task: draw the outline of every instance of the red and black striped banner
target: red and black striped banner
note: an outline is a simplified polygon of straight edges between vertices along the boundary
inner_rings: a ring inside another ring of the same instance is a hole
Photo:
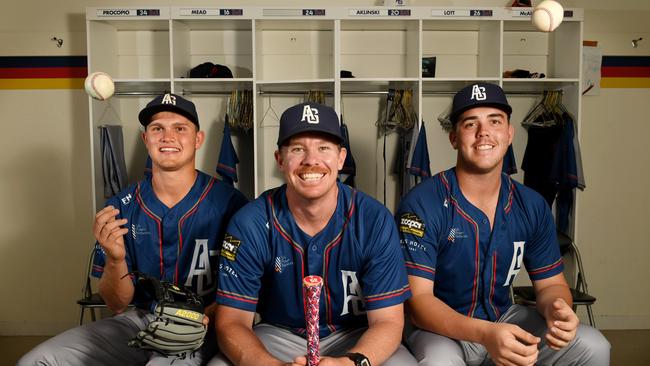
[[[603,56],[601,68],[601,88],[650,88],[650,56]]]
[[[0,58],[0,89],[82,89],[87,72],[87,56],[5,56]]]

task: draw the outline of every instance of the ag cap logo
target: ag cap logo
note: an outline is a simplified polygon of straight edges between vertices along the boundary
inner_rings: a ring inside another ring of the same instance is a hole
[[[301,122],[306,122],[312,124],[318,124],[319,122],[318,108],[313,108],[309,105],[305,105],[303,108],[303,112],[301,120]]]
[[[161,104],[167,104],[176,105],[176,97],[170,94],[165,94],[161,102]]]
[[[404,213],[400,219],[400,223],[399,228],[400,232],[405,233],[412,234],[419,237],[423,237],[425,230],[425,225],[423,221],[416,215],[412,213]]]
[[[485,91],[485,87],[482,87],[478,85],[473,85],[470,99],[473,100],[482,101],[487,99],[487,95]]]
[[[226,234],[223,241],[221,250],[220,255],[225,258],[231,261],[235,261],[237,255],[238,249],[241,243],[241,241],[230,234]]]

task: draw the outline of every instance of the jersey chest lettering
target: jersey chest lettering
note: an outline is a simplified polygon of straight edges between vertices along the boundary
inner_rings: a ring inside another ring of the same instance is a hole
[[[510,286],[514,280],[521,269],[522,264],[523,260],[524,248],[525,241],[514,241],[512,249],[512,258],[508,273],[505,281],[503,285],[505,287]]]
[[[200,295],[206,295],[214,290],[216,283],[214,274],[212,268],[210,258],[216,257],[218,253],[216,250],[210,250],[208,246],[208,239],[196,239],[195,242],[194,249],[186,281],[185,286],[196,289],[196,292]]]
[[[362,290],[355,271],[341,270],[341,277],[343,292],[343,305],[341,315],[342,316],[349,314],[350,309],[355,316],[362,315],[366,313]]]

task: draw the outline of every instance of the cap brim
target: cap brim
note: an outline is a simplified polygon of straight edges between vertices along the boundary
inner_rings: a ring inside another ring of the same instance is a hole
[[[461,114],[468,110],[475,108],[484,107],[491,107],[496,108],[505,112],[509,118],[512,112],[512,108],[510,105],[498,103],[487,103],[483,104],[476,104],[467,106],[456,111],[449,116],[450,120],[454,125],[457,121]]]
[[[298,129],[288,134],[281,140],[277,142],[278,147],[282,146],[289,140],[293,137],[300,134],[307,133],[313,133],[326,135],[329,137],[333,138],[336,142],[340,144],[344,142],[343,138],[339,133],[338,135],[328,130],[313,128],[308,129]]]
[[[151,121],[151,118],[156,114],[160,112],[166,112],[164,111],[173,112],[179,114],[185,117],[199,127],[199,121],[195,116],[181,108],[178,107],[172,104],[160,104],[154,106],[148,107],[144,109],[140,112],[138,117],[141,124],[146,127]]]

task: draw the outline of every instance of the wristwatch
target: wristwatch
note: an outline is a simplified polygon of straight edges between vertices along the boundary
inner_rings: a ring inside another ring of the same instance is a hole
[[[370,362],[366,356],[360,353],[346,353],[348,354],[344,355],[354,362],[355,366],[371,366]]]

